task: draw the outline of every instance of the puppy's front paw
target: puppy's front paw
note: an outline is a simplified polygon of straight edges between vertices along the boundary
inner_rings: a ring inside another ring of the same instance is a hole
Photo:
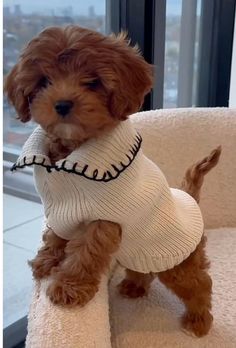
[[[119,291],[122,296],[124,297],[133,298],[137,298],[145,296],[148,294],[148,288],[146,288],[142,285],[138,285],[134,282],[128,279],[124,279],[118,286]]]
[[[40,280],[49,276],[50,275],[53,268],[58,265],[59,261],[56,257],[46,258],[36,256],[33,260],[28,261],[29,266],[31,267],[34,279],[39,280]]]
[[[46,293],[50,299],[53,304],[71,307],[79,305],[81,307],[87,304],[94,296],[98,290],[98,287],[93,284],[77,283],[71,279],[64,279],[60,280],[53,280],[49,286]]]

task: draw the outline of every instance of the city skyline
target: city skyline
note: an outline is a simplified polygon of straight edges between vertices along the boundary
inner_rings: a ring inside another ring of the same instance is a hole
[[[23,14],[31,14],[35,12],[45,13],[46,12],[50,13],[52,11],[60,11],[66,8],[72,7],[74,15],[87,15],[90,7],[92,6],[96,15],[104,15],[106,11],[106,0],[76,0],[78,1],[72,0],[67,0],[66,4],[59,0],[41,0],[37,2],[30,0],[3,0],[3,7],[9,7],[12,13],[14,12],[14,6],[19,5]],[[180,15],[182,7],[182,0],[167,0],[167,11],[168,15]],[[200,3],[200,1],[197,2]]]
[[[88,13],[89,7],[93,6],[94,10],[97,15],[105,15],[106,0],[89,0],[83,1],[67,0],[66,3],[59,0],[41,0],[38,2],[34,2],[31,0],[4,0],[3,3],[4,7],[9,7],[12,13],[14,12],[14,8],[16,5],[20,5],[21,11],[26,14],[30,14],[36,12],[42,12],[56,10],[61,10],[72,6],[74,16],[75,15],[87,15]]]

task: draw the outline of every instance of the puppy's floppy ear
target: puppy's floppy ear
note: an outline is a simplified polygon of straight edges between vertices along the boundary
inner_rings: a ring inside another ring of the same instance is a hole
[[[18,117],[22,122],[26,122],[30,120],[31,118],[29,107],[29,104],[27,95],[25,95],[23,87],[21,83],[21,77],[20,79],[21,71],[20,64],[16,64],[11,71],[6,77],[4,83],[4,91],[7,97],[10,102],[15,108],[17,112],[18,116]]]
[[[110,110],[113,116],[121,120],[125,120],[129,115],[138,111],[141,107],[143,103],[145,95],[151,90],[153,83],[153,66],[147,63],[141,55],[137,46],[131,48],[129,40],[127,40],[125,33],[121,33],[116,37],[112,36],[115,45],[114,50],[115,55],[113,59],[113,69],[116,73],[113,77],[113,81],[115,85],[110,97]]]

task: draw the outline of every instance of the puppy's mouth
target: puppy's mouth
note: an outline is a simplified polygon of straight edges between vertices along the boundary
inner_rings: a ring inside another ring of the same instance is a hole
[[[77,124],[68,123],[62,122],[64,123],[59,123],[52,125],[48,126],[46,130],[49,134],[53,135],[53,137],[66,140],[67,141],[74,141],[79,142],[79,143],[84,141],[87,139],[87,135],[85,131],[82,126],[77,123]]]
[[[64,124],[58,124],[53,127],[53,131],[52,132],[56,137],[61,138],[68,139],[68,140],[73,138],[73,130],[71,125],[63,123]]]

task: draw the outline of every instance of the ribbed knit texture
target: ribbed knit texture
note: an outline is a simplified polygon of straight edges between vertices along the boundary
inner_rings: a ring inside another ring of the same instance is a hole
[[[70,239],[80,232],[77,228],[80,222],[101,219],[119,223],[122,228],[122,242],[116,257],[121,264],[130,269],[144,273],[164,271],[183,261],[195,249],[201,238],[203,231],[203,224],[200,210],[194,199],[184,192],[176,189],[170,189],[164,176],[158,167],[143,154],[140,148],[140,138],[129,121],[124,121],[114,130],[96,139],[89,140],[63,160],[58,161],[55,168],[49,168],[50,163],[45,146],[45,133],[39,126],[25,144],[22,155],[17,162],[15,168],[34,163],[40,164],[34,166],[36,185],[43,202],[48,223],[59,236],[66,239]]]

